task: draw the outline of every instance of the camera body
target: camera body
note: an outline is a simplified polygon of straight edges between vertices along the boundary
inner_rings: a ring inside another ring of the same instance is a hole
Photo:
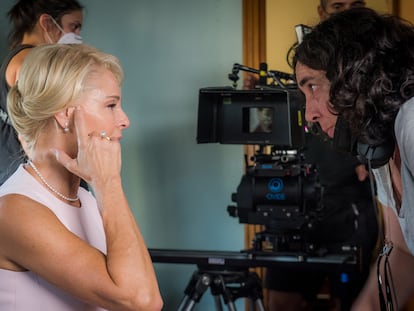
[[[259,146],[257,153],[252,158],[254,165],[246,165],[246,172],[242,177],[236,193],[232,193],[232,201],[236,204],[227,208],[230,216],[239,218],[239,223],[263,225],[266,229],[258,235],[254,244],[255,250],[262,251],[264,247],[262,243],[265,239],[271,251],[308,251],[310,247],[306,239],[306,232],[313,229],[322,212],[320,208],[321,192],[317,171],[312,165],[306,164],[302,151],[306,143],[304,111],[305,101],[301,92],[295,87],[266,87],[249,90],[237,90],[231,87],[209,87],[199,89],[199,101],[197,139],[197,143],[213,143],[251,145]],[[263,152],[268,146],[271,151]]]
[[[279,150],[274,152],[269,156],[260,156],[261,160],[256,160],[254,165],[247,167],[246,172],[242,177],[236,192],[232,194],[231,200],[236,204],[228,206],[227,210],[230,216],[238,217],[240,223],[259,225],[264,226],[264,231],[256,234],[253,244],[253,250],[258,251],[266,250],[276,252],[303,252],[310,253],[316,251],[318,247],[314,240],[310,239],[312,231],[316,229],[323,215],[324,211],[321,201],[322,191],[317,170],[314,166],[305,162],[303,157],[294,150]]]

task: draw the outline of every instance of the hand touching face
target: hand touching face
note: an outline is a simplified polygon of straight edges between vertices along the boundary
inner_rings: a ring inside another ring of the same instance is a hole
[[[129,126],[130,123],[128,118],[121,107],[121,92],[119,84],[117,80],[111,72],[107,70],[99,70],[89,77],[84,90],[81,95],[72,105],[76,107],[73,111],[72,116],[73,123],[70,127],[75,129],[72,133],[73,137],[64,152],[58,149],[55,154],[58,161],[62,164],[70,171],[90,183],[91,182],[102,179],[102,175],[115,175],[119,173],[120,169],[120,146],[119,142],[122,137],[122,131]],[[112,173],[107,171],[112,169]]]

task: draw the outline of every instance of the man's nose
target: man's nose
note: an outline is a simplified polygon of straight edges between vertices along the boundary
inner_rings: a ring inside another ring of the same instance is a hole
[[[306,100],[305,113],[305,118],[307,122],[317,122],[319,117],[319,113],[315,106],[311,103],[307,101]]]

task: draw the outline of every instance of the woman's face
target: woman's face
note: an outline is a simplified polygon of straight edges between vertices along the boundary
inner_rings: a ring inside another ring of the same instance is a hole
[[[66,33],[75,33],[76,35],[80,35],[82,27],[83,15],[82,11],[80,10],[78,11],[73,11],[69,13],[62,16],[59,21],[55,20],[51,15],[44,14],[48,20],[49,18],[49,24],[53,28],[44,28],[47,33],[45,39],[47,43],[54,43],[58,42],[61,37]]]
[[[80,35],[81,30],[82,28],[83,14],[81,10],[77,11],[74,11],[70,13],[63,15],[60,21],[60,24],[63,30],[67,33],[73,32],[74,33],[78,35]]]
[[[323,131],[331,138],[334,136],[334,133],[337,116],[331,112],[332,106],[329,100],[330,84],[329,80],[326,77],[325,71],[312,69],[302,63],[298,62],[295,69],[296,78],[299,88],[305,96],[306,100],[305,118],[307,122],[318,122]]]
[[[130,126],[130,121],[121,106],[121,91],[117,81],[112,73],[108,70],[104,69],[97,72],[90,76],[86,84],[86,89],[84,92],[76,102],[83,107],[88,133],[93,133],[97,134],[104,132],[113,140],[120,140],[122,137],[122,130]]]

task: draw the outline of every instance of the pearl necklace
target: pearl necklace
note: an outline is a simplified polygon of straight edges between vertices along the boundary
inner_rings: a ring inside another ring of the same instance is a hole
[[[31,160],[29,160],[28,163],[30,165],[41,180],[47,187],[50,190],[61,198],[68,201],[73,202],[79,200],[78,194],[75,198],[71,198],[64,195],[51,186],[44,178],[41,174],[37,168]]]

